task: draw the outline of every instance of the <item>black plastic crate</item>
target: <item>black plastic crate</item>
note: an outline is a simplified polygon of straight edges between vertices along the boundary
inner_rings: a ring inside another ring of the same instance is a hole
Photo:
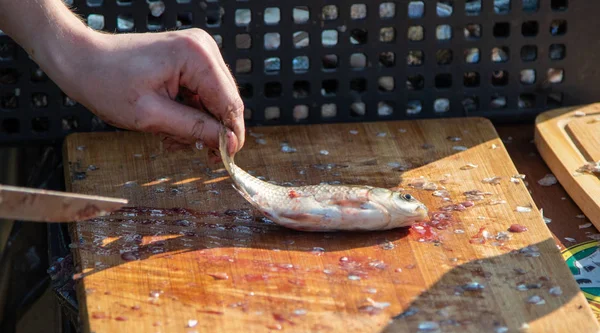
[[[164,12],[156,1],[132,0],[73,0],[75,11],[90,22],[102,23],[102,30],[113,32],[145,32],[199,27],[208,31],[222,46],[222,53],[238,81],[247,109],[247,124],[256,125],[415,119],[439,117],[482,116],[498,121],[529,121],[537,114],[549,108],[595,102],[600,44],[596,14],[600,12],[600,2],[559,0],[333,1],[279,1],[269,0],[233,1],[163,0]],[[6,36],[0,36],[0,143],[39,139],[60,139],[70,132],[104,130],[109,128],[79,105],[73,105],[53,82],[44,78],[27,54]],[[162,12],[159,16],[153,16],[152,6]]]

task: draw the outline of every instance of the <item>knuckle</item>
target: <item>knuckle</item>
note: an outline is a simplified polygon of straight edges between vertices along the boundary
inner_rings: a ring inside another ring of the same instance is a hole
[[[243,117],[245,107],[243,102],[239,96],[237,97],[236,97],[233,103],[227,108],[226,117],[228,121],[232,121],[232,122],[239,118]]]
[[[194,50],[196,51],[204,49],[208,42],[212,41],[212,37],[206,31],[199,28],[193,28],[185,31],[185,33],[180,33],[178,40],[182,47],[189,50]]]

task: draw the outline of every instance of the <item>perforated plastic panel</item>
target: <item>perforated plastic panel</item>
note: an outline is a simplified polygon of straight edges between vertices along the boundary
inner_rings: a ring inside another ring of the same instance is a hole
[[[221,45],[224,58],[234,72],[247,108],[246,117],[248,124],[283,124],[470,116],[482,116],[497,120],[529,120],[544,109],[565,105],[594,102],[598,78],[597,65],[599,46],[597,15],[600,1],[540,0],[352,1],[333,0],[277,1],[221,1],[167,0],[163,2],[136,0],[75,0],[73,5],[91,26],[115,33],[157,31],[177,28],[200,27],[210,32]],[[79,105],[73,105],[51,81],[47,80],[25,53],[6,36],[0,36],[0,141],[17,141],[38,138],[57,139],[72,131],[102,130],[107,128]]]

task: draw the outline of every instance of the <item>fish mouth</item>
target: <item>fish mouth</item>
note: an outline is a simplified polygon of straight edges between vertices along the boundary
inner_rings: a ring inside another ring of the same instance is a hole
[[[417,219],[417,221],[423,221],[428,219],[428,210],[426,206],[424,205],[419,205],[415,210],[415,215]]]

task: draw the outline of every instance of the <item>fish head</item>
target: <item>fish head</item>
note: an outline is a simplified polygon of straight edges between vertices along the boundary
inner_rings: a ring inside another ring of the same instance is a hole
[[[428,219],[428,209],[424,204],[409,193],[403,192],[392,192],[390,196],[389,202],[387,206],[391,217],[392,223],[400,223],[403,225],[409,225],[415,222],[423,221]]]

